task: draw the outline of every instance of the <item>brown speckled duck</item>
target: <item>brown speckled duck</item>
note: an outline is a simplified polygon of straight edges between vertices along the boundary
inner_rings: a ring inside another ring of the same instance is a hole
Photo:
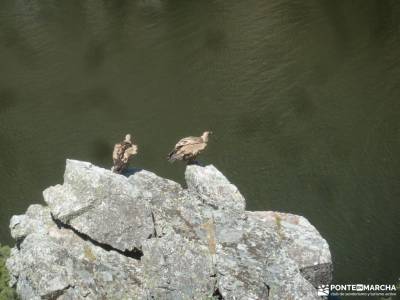
[[[208,139],[209,141],[209,135],[213,133],[210,131],[206,131],[199,137],[187,137],[180,140],[175,146],[173,150],[169,153],[167,158],[171,162],[175,162],[173,161],[180,160],[186,161],[189,163],[193,163],[196,159],[199,154],[207,147]]]
[[[112,171],[115,173],[121,173],[125,170],[126,170],[130,158],[138,152],[138,148],[131,140],[131,135],[127,134],[122,142],[115,144],[113,154],[112,156],[113,160],[113,164]]]

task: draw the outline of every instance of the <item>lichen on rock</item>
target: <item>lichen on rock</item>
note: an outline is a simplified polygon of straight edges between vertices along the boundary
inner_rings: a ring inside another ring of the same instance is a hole
[[[11,235],[18,241],[6,263],[11,275],[10,285],[15,286],[21,299],[209,299],[216,298],[226,299],[318,299],[315,288],[318,284],[331,282],[332,264],[328,245],[315,228],[303,217],[289,214],[273,212],[251,212],[245,210],[245,200],[236,187],[228,181],[224,175],[213,166],[188,165],[185,175],[187,188],[183,188],[177,183],[145,170],[137,170],[127,177],[95,166],[86,162],[67,160],[63,184],[44,190],[44,199],[48,206],[32,205],[24,215],[14,216],[10,223]]]

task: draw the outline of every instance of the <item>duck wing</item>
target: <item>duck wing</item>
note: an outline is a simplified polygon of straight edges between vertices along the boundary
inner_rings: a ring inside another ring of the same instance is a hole
[[[116,144],[115,144],[112,156],[114,162],[122,158],[124,152],[124,148],[122,143],[118,143]]]
[[[131,146],[124,151],[122,160],[123,160],[124,163],[127,163],[129,161],[130,157],[137,154],[138,150],[138,149],[137,145],[132,144]]]
[[[199,152],[205,148],[206,144],[201,137],[187,137],[182,139],[176,144],[174,149],[169,153],[167,158],[171,162],[175,161],[176,160],[185,160],[191,157],[192,157],[196,156]]]
[[[175,150],[177,150],[185,146],[190,145],[196,144],[203,143],[203,141],[201,137],[194,137],[190,136],[192,137],[187,137],[180,140],[175,146]]]

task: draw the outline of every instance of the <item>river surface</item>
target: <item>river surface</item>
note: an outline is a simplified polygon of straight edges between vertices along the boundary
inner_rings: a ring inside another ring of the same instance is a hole
[[[134,1],[68,0],[1,0],[0,9],[0,242],[12,244],[8,226],[11,215],[23,213],[30,203],[43,203],[41,191],[48,186],[61,183],[66,158],[90,161],[101,166],[110,167],[112,146],[128,132],[132,133],[141,150],[132,164],[184,183],[184,165],[167,163],[165,156],[179,138],[209,129],[215,133],[201,162],[215,164],[245,195],[249,210],[276,210],[303,215],[315,225],[330,245],[334,261],[334,282],[339,283],[397,283],[400,269],[400,1],[279,1],[271,0],[225,1],[197,0],[168,1],[150,0]]]

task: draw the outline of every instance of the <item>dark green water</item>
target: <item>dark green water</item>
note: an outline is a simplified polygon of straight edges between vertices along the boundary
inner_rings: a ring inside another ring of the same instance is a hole
[[[141,150],[133,164],[183,183],[184,165],[170,165],[164,158],[178,138],[211,129],[215,133],[202,162],[215,164],[246,195],[249,210],[277,210],[299,214],[308,218],[329,242],[335,263],[335,283],[397,283],[400,273],[400,84],[400,1],[372,1],[208,1],[182,1],[18,0],[1,0],[0,8],[0,243],[11,243],[8,227],[10,216],[24,212],[30,203],[43,203],[41,192],[47,186],[61,183],[66,158],[85,160],[110,168],[112,147],[127,132],[132,133]]]

